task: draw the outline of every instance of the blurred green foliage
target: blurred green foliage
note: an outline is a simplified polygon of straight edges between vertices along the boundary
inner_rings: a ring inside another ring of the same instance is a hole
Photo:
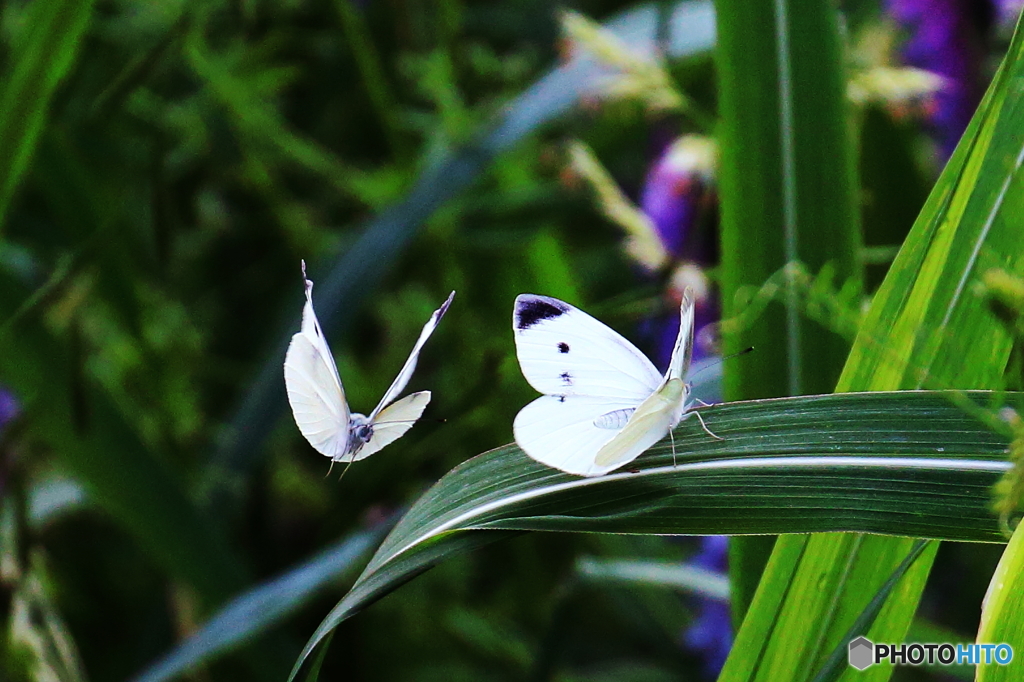
[[[199,628],[233,597],[310,561],[321,550],[380,527],[454,465],[511,440],[512,417],[534,395],[515,363],[509,320],[512,299],[524,290],[553,295],[581,305],[630,337],[648,312],[662,309],[661,283],[641,278],[620,248],[620,233],[563,173],[565,139],[583,136],[629,195],[634,195],[663,137],[707,130],[716,102],[712,55],[705,51],[668,64],[692,110],[652,115],[630,100],[580,107],[496,156],[480,133],[558,60],[558,20],[550,4],[531,0],[234,0],[229,2],[11,0],[0,7],[0,385],[13,391],[21,413],[0,432],[0,678],[26,681],[45,664],[62,680],[122,680],[136,676]],[[339,628],[323,664],[322,679],[474,680],[489,679],[629,680],[700,679],[700,661],[677,643],[693,614],[691,601],[662,589],[596,585],[580,580],[574,563],[580,555],[682,561],[693,546],[661,538],[532,534],[453,558]],[[304,257],[318,286],[335,294],[318,298],[334,352],[352,409],[368,411],[391,382],[429,313],[455,288],[456,301],[424,352],[410,390],[431,389],[435,397],[424,418],[399,444],[353,468],[340,486],[283,410],[245,411],[246,402],[283,391],[281,340],[296,329],[303,298],[298,261]],[[861,174],[873,194],[862,206],[872,245],[897,246],[924,198],[933,171],[914,156],[919,132],[875,107],[859,130]],[[359,567],[331,563],[327,588],[302,592],[303,608],[229,655],[211,656],[189,679],[282,679],[305,641]],[[572,8],[602,21],[632,3],[580,0]],[[955,555],[980,583],[995,557]],[[886,193],[895,157],[912,191]],[[358,276],[331,270],[361,243]],[[959,604],[949,626],[971,630],[969,607]],[[423,216],[390,211],[412,196]],[[368,224],[391,241],[361,241]],[[671,9],[667,2],[650,10],[663,21]]]

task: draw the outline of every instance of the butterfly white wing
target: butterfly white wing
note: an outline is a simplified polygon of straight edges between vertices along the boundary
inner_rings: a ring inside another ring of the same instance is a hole
[[[639,404],[629,400],[577,395],[559,396],[546,395],[535,400],[523,408],[516,416],[513,426],[516,443],[532,458],[544,464],[576,475],[593,476],[605,473],[616,467],[601,466],[596,463],[596,454],[621,432],[622,426]]]
[[[382,413],[383,409],[397,397],[407,385],[415,369],[420,351],[427,340],[431,335],[452,302],[455,293],[453,290],[444,303],[431,316],[425,325],[407,360],[377,406],[370,415],[371,420]]]
[[[409,395],[397,401],[380,411],[372,423],[372,434],[370,438],[355,455],[354,460],[357,461],[370,456],[396,440],[406,433],[421,416],[431,398],[431,391],[421,391]]]
[[[523,408],[514,421],[515,440],[527,454],[538,461],[570,473],[587,476],[602,475],[628,463],[666,436],[682,417],[688,392],[683,380],[692,356],[694,313],[694,292],[687,288],[680,309],[681,323],[670,365],[664,377],[660,376],[648,359],[623,338],[593,318],[556,299],[530,295],[517,297],[514,319],[518,354],[523,373],[534,387],[548,394]],[[614,362],[614,372],[607,369]]]
[[[641,402],[654,392],[662,382],[662,377],[650,361],[632,344],[613,330],[582,311],[557,299],[530,294],[521,294],[515,301],[513,325],[518,359],[524,376],[535,389],[547,395],[585,395]]]
[[[306,302],[303,310],[301,331],[293,336],[287,351],[284,367],[286,390],[296,423],[303,435],[318,452],[333,458],[343,455],[348,443],[349,410],[334,360],[313,309],[312,298],[312,282],[305,278],[305,267],[303,262]]]
[[[673,379],[684,380],[691,364],[694,338],[695,297],[692,287],[685,287],[680,307],[680,327],[664,382]]]

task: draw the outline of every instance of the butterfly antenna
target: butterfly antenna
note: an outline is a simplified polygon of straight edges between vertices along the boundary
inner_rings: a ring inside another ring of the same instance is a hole
[[[726,440],[723,438],[718,436],[711,431],[706,425],[702,417],[699,412],[694,411],[694,413],[698,418],[703,429],[707,434],[714,438],[718,440]]]
[[[755,350],[754,346],[749,346],[743,350],[721,358],[714,362],[710,362],[699,370],[688,376],[691,380],[702,373],[726,361],[749,353]]]

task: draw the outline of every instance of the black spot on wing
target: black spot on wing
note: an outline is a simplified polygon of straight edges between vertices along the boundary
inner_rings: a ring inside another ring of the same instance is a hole
[[[564,342],[560,342],[558,345],[559,352],[564,354],[569,352],[570,348],[568,344]]]
[[[525,330],[543,320],[556,318],[569,311],[568,306],[554,299],[532,298],[521,302],[516,311],[516,325],[519,330]]]
[[[559,375],[565,385],[572,385],[573,382],[571,374],[568,372],[564,372]]]
[[[566,396],[564,395],[560,395],[559,397],[558,395],[559,401],[560,403],[564,403],[566,398]]]

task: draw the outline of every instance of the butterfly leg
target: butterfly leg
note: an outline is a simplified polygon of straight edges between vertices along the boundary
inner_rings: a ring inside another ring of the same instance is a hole
[[[718,440],[726,440],[723,438],[718,436],[708,429],[700,413],[695,411],[694,413],[697,417],[704,431],[709,435],[714,438]]]
[[[673,468],[676,468],[676,453],[674,443],[674,436],[673,429],[669,429],[670,440],[671,444],[673,459]]]
[[[702,407],[710,407],[714,405],[712,403],[708,403],[698,398],[694,398],[695,402],[700,403],[698,404]]]
[[[340,475],[338,480],[340,482],[351,466],[354,462],[355,461],[355,457],[353,455],[353,457],[347,464]]]

